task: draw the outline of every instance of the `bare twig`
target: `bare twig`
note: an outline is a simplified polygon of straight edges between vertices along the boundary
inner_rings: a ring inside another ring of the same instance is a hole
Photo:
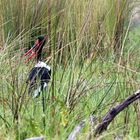
[[[108,126],[115,117],[123,110],[129,105],[135,101],[140,98],[140,89],[138,90],[132,95],[131,95],[128,97],[121,103],[115,107],[114,107],[108,111],[104,117],[103,116],[102,122],[98,125],[97,126],[95,130],[95,135],[100,134],[107,129]]]
[[[93,131],[95,123],[96,118],[92,115],[90,115],[89,120],[90,125],[90,129],[88,134],[86,138],[86,140],[91,140],[93,135]]]
[[[45,140],[44,137],[40,136],[42,137],[35,137],[24,139],[27,140]]]
[[[66,140],[75,140],[77,135],[79,135],[77,134],[81,132],[80,131],[85,125],[87,121],[87,119],[85,120],[83,120],[76,126],[75,127],[68,137],[68,139]],[[91,130],[93,130],[94,126],[95,118],[93,115],[90,115],[90,116],[88,119],[89,124],[90,122]],[[87,137],[90,139],[91,135],[91,131]],[[94,131],[92,131],[92,132],[93,132]]]
[[[84,126],[85,125],[85,121],[81,121],[77,126],[75,126],[74,130],[69,134],[71,135],[69,135],[67,140],[75,140],[77,135]]]

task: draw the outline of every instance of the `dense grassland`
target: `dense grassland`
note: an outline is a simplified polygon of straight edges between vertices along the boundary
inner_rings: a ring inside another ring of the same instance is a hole
[[[44,135],[47,140],[61,140],[66,139],[75,126],[83,120],[86,120],[86,124],[81,131],[77,138],[83,140],[87,138],[91,130],[89,119],[90,114],[96,117],[95,126],[99,123],[103,115],[112,107],[116,105],[139,88],[140,80],[140,32],[140,28],[131,28],[131,11],[134,3],[130,0],[42,0],[0,0],[0,88],[0,140],[24,140],[25,138]],[[46,93],[46,111],[42,113],[42,106],[41,97],[34,99],[27,94],[28,87],[26,81],[29,72],[36,62],[32,61],[25,63],[25,58],[21,57],[25,51],[33,45],[35,38],[40,35],[47,35],[48,40],[43,50],[43,58],[46,63],[51,66],[52,72],[52,78]],[[98,139],[113,139],[118,136],[122,137],[126,139],[140,138],[140,102],[136,101],[126,109],[118,115],[116,119],[112,122],[107,131],[98,137]],[[93,135],[91,139],[97,139]]]

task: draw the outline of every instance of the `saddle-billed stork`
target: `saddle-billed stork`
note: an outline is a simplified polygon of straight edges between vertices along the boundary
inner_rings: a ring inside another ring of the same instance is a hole
[[[51,76],[51,70],[50,65],[49,67],[46,63],[42,62],[41,58],[42,50],[46,42],[46,38],[48,37],[44,36],[39,36],[35,42],[32,48],[25,53],[24,56],[25,56],[29,55],[28,59],[25,61],[28,61],[33,58],[36,58],[37,62],[33,68],[31,70],[28,77],[27,81],[26,81],[29,85],[29,94],[33,93],[33,97],[37,97],[41,94],[40,93],[44,91],[45,88],[46,90],[49,80],[50,82]]]

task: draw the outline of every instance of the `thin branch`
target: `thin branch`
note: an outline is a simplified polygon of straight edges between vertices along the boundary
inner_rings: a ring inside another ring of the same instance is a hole
[[[87,121],[87,119],[84,120],[82,120],[78,125],[77,124],[73,130],[69,135],[67,140],[76,140],[77,136],[80,132],[81,130],[85,125]],[[91,127],[91,131],[94,127],[95,117],[92,115],[90,115],[88,119],[88,121]],[[88,133],[90,134],[86,137],[90,138],[91,137],[91,133]]]
[[[101,123],[97,125],[96,129],[95,130],[95,135],[100,134],[107,129],[108,126],[117,115],[132,103],[138,99],[140,98],[140,89],[138,90],[132,95],[131,95],[128,97],[121,103],[115,107],[111,108],[106,114],[103,118]]]
[[[31,137],[33,138],[28,138],[24,140],[45,140],[44,137]]]
[[[85,121],[81,121],[77,126],[75,126],[74,130],[69,134],[71,135],[69,135],[67,140],[75,140],[77,135],[84,126],[85,125]]]

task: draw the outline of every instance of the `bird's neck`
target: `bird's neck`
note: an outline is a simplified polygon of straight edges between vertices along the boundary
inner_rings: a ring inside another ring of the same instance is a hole
[[[42,53],[43,45],[41,46],[40,47],[37,53],[37,58],[36,56],[37,61],[41,61],[42,59]]]
[[[41,61],[41,56],[42,50],[38,52],[37,55],[37,62],[40,61]]]

